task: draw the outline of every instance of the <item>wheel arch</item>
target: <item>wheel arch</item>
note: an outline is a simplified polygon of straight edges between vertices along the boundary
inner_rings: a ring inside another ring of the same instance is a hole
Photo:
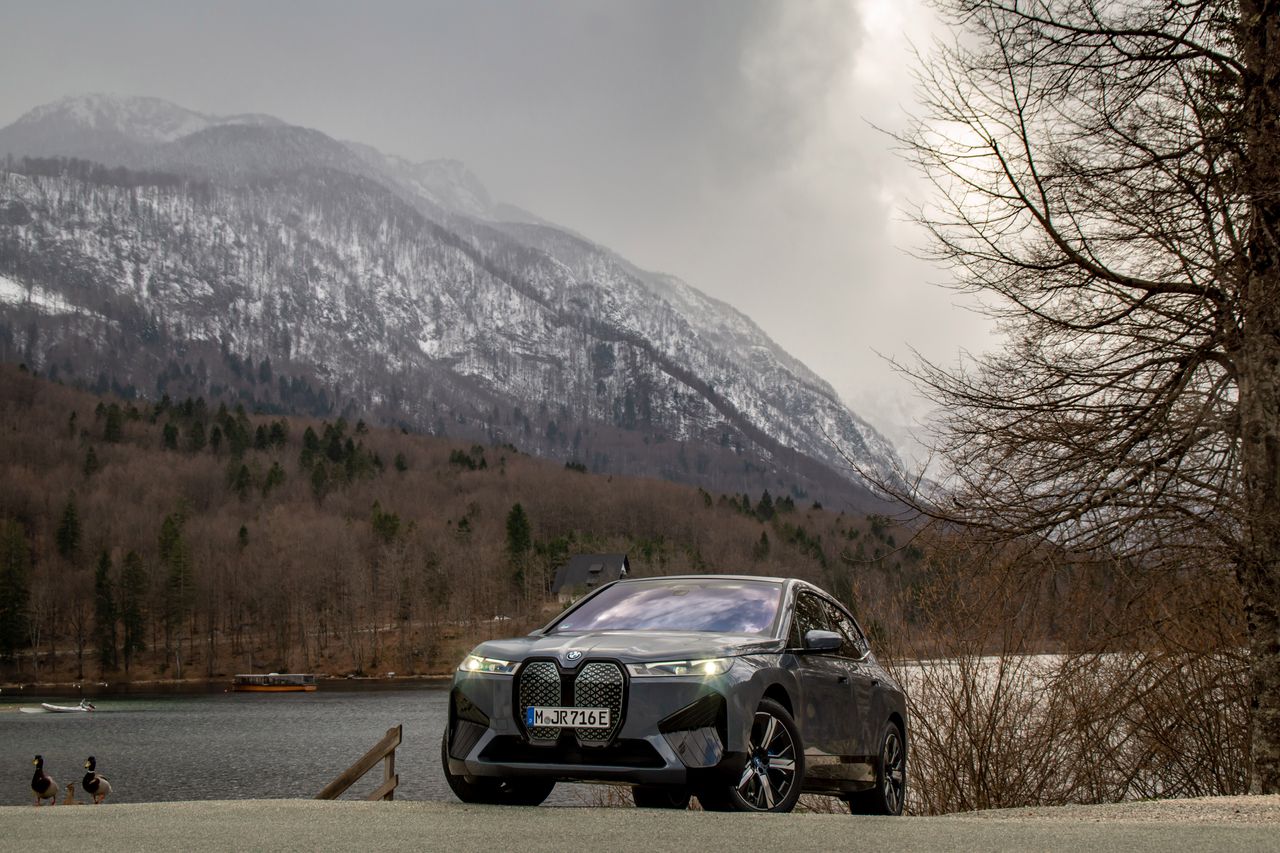
[[[891,711],[888,718],[888,722],[896,726],[902,738],[904,746],[909,756],[911,747],[910,732],[907,723],[905,712],[897,709]]]
[[[793,702],[789,693],[785,686],[780,683],[776,682],[767,687],[762,695],[762,699],[771,699],[782,705],[793,718],[795,717],[795,711]]]

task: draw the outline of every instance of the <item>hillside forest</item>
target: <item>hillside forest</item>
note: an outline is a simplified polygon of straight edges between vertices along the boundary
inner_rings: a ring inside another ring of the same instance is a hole
[[[228,677],[237,671],[299,670],[338,675],[445,673],[479,639],[535,628],[560,608],[548,593],[555,570],[576,553],[626,552],[635,575],[720,572],[797,576],[814,581],[859,607],[869,625],[919,569],[923,554],[893,522],[769,495],[726,495],[652,479],[591,474],[582,465],[533,458],[512,445],[481,446],[347,422],[248,413],[242,406],[201,399],[145,401],[99,396],[35,376],[21,366],[0,367],[0,634],[0,671],[10,680],[49,682],[99,678],[109,681]]]

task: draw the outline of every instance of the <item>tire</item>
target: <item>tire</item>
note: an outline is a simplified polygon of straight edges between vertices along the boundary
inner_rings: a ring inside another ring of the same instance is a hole
[[[643,808],[684,810],[689,807],[691,796],[688,790],[676,787],[636,785],[632,789],[633,798],[636,808]]]
[[[472,804],[538,806],[549,796],[555,785],[555,781],[536,778],[526,778],[468,777],[454,774],[450,771],[448,761],[448,733],[447,728],[441,741],[441,756],[443,773],[450,788],[458,799],[465,803]]]
[[[845,798],[852,814],[897,816],[902,814],[907,792],[907,763],[906,742],[901,728],[895,722],[887,722],[881,735],[875,787],[849,795]]]
[[[791,812],[799,798],[804,780],[804,751],[799,731],[791,715],[783,705],[766,697],[757,709],[751,729],[746,762],[739,778],[701,791],[697,796],[704,809],[711,811],[767,812]]]

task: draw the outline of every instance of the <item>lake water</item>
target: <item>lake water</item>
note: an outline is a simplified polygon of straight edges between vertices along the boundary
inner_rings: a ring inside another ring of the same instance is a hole
[[[113,784],[110,802],[259,798],[310,798],[369,749],[394,725],[403,724],[403,741],[396,753],[396,772],[401,776],[396,799],[423,800],[453,799],[440,769],[440,738],[447,719],[447,687],[436,685],[393,691],[278,694],[231,693],[190,696],[100,698],[95,701],[98,711],[86,714],[22,713],[9,695],[0,698],[0,804],[15,805],[35,802],[29,787],[34,754],[43,754],[46,769],[61,787],[82,777],[84,760],[91,754],[97,758],[99,772]],[[584,805],[592,793],[586,786],[559,785],[547,804]],[[381,784],[382,770],[379,764],[343,797],[361,798]],[[42,700],[73,706],[76,700],[22,697],[21,707],[38,707]],[[77,799],[87,799],[77,783]]]

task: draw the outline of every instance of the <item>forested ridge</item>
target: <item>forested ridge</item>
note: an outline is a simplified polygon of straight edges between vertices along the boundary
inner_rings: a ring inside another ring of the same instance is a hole
[[[555,569],[576,553],[627,552],[635,574],[722,572],[799,576],[815,581],[861,609],[873,629],[922,564],[922,553],[887,518],[856,516],[773,495],[723,495],[652,479],[600,475],[523,454],[513,445],[487,446],[369,427],[362,420],[293,418],[248,412],[240,405],[202,398],[131,400],[79,391],[10,365],[0,367],[0,468],[0,673],[10,680],[218,678],[249,669],[302,670],[331,674],[444,673],[478,639],[529,629],[559,609],[548,592]]]

